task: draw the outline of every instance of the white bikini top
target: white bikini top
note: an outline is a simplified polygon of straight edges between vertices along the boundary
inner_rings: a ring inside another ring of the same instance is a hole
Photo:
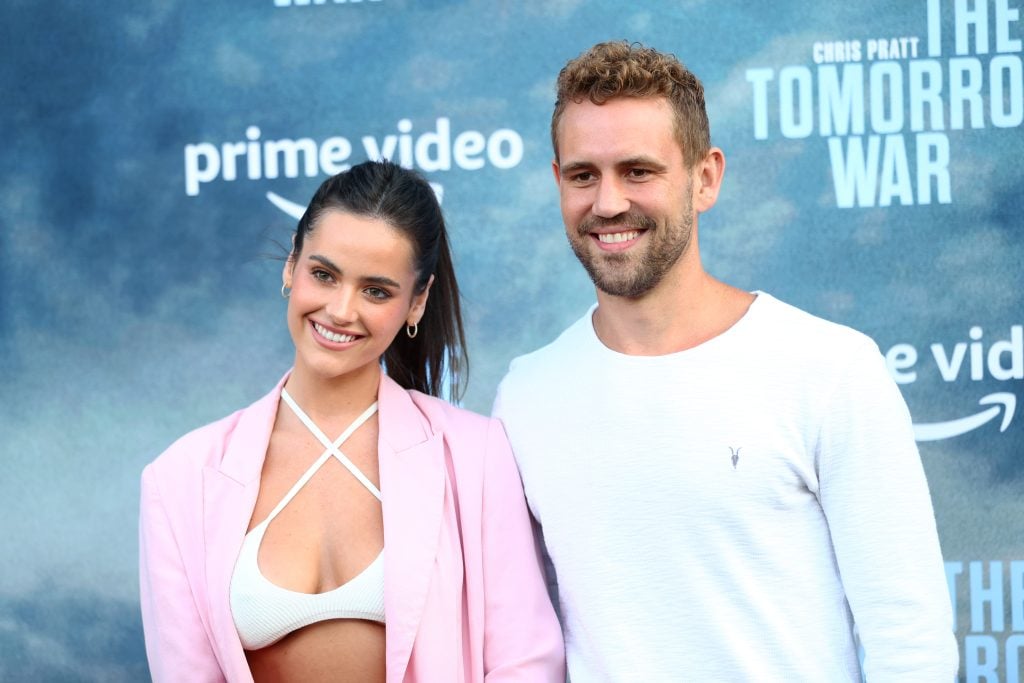
[[[343,465],[380,501],[381,493],[339,449],[342,443],[377,411],[377,403],[373,404],[361,415],[332,443],[283,388],[281,397],[326,449],[264,520],[246,534],[233,573],[230,586],[230,606],[236,628],[244,649],[253,650],[272,645],[293,631],[317,622],[332,619],[363,619],[384,623],[384,583],[383,550],[368,567],[344,584],[325,593],[309,594],[285,589],[274,584],[263,575],[258,566],[258,551],[268,525],[332,455]]]

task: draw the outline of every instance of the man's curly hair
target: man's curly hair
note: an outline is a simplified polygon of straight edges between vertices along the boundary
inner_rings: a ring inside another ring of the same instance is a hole
[[[686,166],[691,167],[704,158],[710,148],[710,131],[705,105],[703,86],[698,78],[672,55],[662,53],[652,48],[625,41],[599,43],[566,64],[559,74],[557,81],[557,96],[551,123],[551,134],[556,160],[558,156],[558,125],[566,107],[571,102],[579,103],[587,99],[598,106],[618,97],[652,98],[665,97],[675,113],[675,135],[681,147]]]

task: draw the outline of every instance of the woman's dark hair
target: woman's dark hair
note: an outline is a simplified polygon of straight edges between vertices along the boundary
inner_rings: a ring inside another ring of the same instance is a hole
[[[403,332],[399,333],[383,355],[386,373],[401,386],[439,397],[447,376],[449,397],[455,401],[461,396],[468,368],[459,294],[443,215],[433,189],[419,174],[389,161],[366,161],[329,178],[317,190],[297,226],[290,259],[296,259],[301,252],[305,237],[312,232],[325,212],[335,210],[384,221],[407,237],[413,247],[414,269],[417,274],[415,293],[422,293],[432,274],[434,279],[416,337],[411,339]]]

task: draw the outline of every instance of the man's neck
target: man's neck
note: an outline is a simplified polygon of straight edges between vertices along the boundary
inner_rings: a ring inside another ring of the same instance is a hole
[[[593,316],[594,329],[601,342],[612,350],[629,355],[657,356],[693,348],[721,334],[730,328],[745,314],[755,297],[751,294],[725,284],[712,277],[701,269],[692,269],[684,273],[671,273],[651,291],[639,298],[618,297],[598,291],[598,307]]]

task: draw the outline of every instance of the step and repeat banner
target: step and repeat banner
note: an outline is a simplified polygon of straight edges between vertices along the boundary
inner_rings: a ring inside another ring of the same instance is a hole
[[[420,171],[433,183],[449,219],[468,320],[472,372],[465,405],[485,413],[510,359],[550,341],[593,302],[592,287],[566,245],[550,165],[549,124],[555,76],[565,61],[601,40],[628,39],[674,53],[705,82],[713,138],[729,162],[720,201],[700,222],[706,269],[735,286],[760,290],[874,337],[910,407],[936,510],[965,682],[1019,682],[1024,663],[1024,421],[1019,404],[1024,376],[1024,181],[1021,0],[927,0],[843,2],[675,2],[415,0],[111,0],[100,3],[6,2],[0,24],[3,147],[0,156],[0,494],[4,509],[0,558],[0,680],[137,681],[147,677],[136,591],[138,478],[142,467],[182,433],[246,405],[269,389],[292,362],[279,274],[295,219],[323,178],[368,158],[387,157]]]

